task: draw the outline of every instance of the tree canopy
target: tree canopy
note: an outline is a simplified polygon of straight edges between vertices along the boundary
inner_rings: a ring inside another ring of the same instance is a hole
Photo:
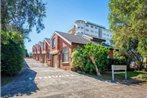
[[[128,35],[131,35],[141,37],[145,35],[147,35],[147,0],[110,0],[109,4],[110,12],[109,16],[110,26],[114,33],[115,32],[120,33],[124,33]],[[119,31],[120,30],[122,31]]]
[[[3,32],[0,32],[1,34],[1,41],[2,39],[1,46],[1,59],[2,63],[1,66],[1,70],[2,74],[13,75],[19,73],[22,67],[22,65],[24,61],[24,51],[25,53],[24,46],[24,38],[29,38],[28,35],[31,31],[33,27],[36,27],[36,31],[39,33],[44,27],[42,21],[45,16],[45,4],[41,1],[43,0],[1,0],[1,31]]]
[[[147,36],[147,0],[110,0],[109,5],[110,10],[109,17],[110,27],[113,33],[113,37],[112,41],[115,46],[121,50],[125,52],[126,55],[134,55],[134,58],[136,58],[140,59],[142,55],[143,56],[146,56],[147,54],[147,40],[146,42]]]
[[[1,0],[1,18],[2,30],[5,31],[17,31],[21,33],[22,33],[22,35],[26,37],[28,33],[32,30],[33,27],[36,27],[36,31],[39,32],[44,28],[44,26],[42,22],[43,18],[44,16],[45,18],[45,3],[42,2],[42,0]]]

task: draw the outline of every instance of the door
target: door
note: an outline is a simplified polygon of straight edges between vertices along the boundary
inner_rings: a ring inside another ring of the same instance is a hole
[[[53,55],[53,67],[58,68],[58,61],[59,63],[58,59],[58,55]]]

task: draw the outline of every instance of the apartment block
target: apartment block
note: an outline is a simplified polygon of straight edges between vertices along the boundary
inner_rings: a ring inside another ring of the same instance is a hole
[[[111,40],[113,35],[111,31],[105,28],[104,26],[98,25],[94,23],[82,20],[76,20],[73,24],[72,28],[69,30],[68,31],[69,34],[82,35],[86,35],[95,37],[100,38],[105,40],[105,43],[111,45]]]

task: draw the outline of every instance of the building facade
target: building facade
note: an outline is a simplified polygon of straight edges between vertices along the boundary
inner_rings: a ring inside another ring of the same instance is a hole
[[[47,63],[49,66],[50,64],[48,57],[50,52],[50,39],[46,38],[45,38],[43,42],[43,44],[42,57],[43,58],[42,61],[43,63]]]
[[[74,34],[81,35],[85,34],[90,36],[94,36],[98,38],[105,39],[106,40],[105,43],[111,45],[111,40],[113,35],[111,31],[102,26],[98,25],[97,24],[82,20],[79,20],[75,21],[72,27],[68,32],[70,34]]]
[[[33,59],[36,59],[37,57],[37,50],[36,45],[33,45],[32,50],[32,55]]]
[[[97,44],[100,43],[104,42],[106,40],[99,38],[93,37],[86,35],[77,35],[61,32],[58,31],[54,32],[53,36],[48,41],[46,40],[43,41],[43,50],[42,47],[41,49],[42,45],[40,41],[37,45],[34,46],[37,47],[38,45],[38,48],[32,48],[33,53],[33,57],[34,57],[38,58],[36,59],[37,61],[39,57],[39,61],[41,61],[43,63],[47,63],[48,65],[49,66],[57,68],[66,69],[64,70],[69,70],[71,69],[70,65],[71,65],[72,58],[71,56],[74,48],[78,47],[76,46],[81,46],[86,44],[90,42]],[[113,49],[108,45],[104,44],[107,48],[108,46],[110,50],[109,55],[110,58],[113,58]],[[34,56],[35,54],[35,49],[40,50],[38,51],[36,56]]]

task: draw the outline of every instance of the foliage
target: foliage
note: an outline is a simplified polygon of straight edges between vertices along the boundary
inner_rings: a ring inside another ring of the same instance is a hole
[[[120,51],[114,51],[113,56],[113,58],[118,59],[125,59],[125,56],[123,54],[122,55]]]
[[[33,27],[36,27],[36,31],[39,33],[44,27],[44,26],[42,23],[42,21],[45,16],[45,4],[41,1],[43,0],[1,0],[1,10],[2,8],[1,17],[1,28],[2,26],[1,38],[2,42],[1,47],[1,66],[2,64],[1,70],[2,74],[7,74],[12,75],[17,73],[21,70],[23,61],[24,53],[24,44],[23,40],[24,38],[28,38],[28,33],[31,32]]]
[[[114,51],[112,62],[111,66],[112,64],[117,65],[124,65],[125,64],[126,65],[127,64],[127,60],[126,60],[125,56],[118,51]]]
[[[147,38],[143,38],[139,41],[138,45],[139,43],[137,50],[138,48],[138,51],[142,56],[147,57]]]
[[[146,18],[147,12],[147,1],[145,0],[122,0],[124,1],[116,0],[118,1],[114,0],[110,0],[109,4],[110,12],[109,18],[110,22],[110,26],[112,30],[116,33],[115,36],[119,34],[122,36],[127,37],[129,36],[125,36],[126,34],[130,36],[131,35],[139,37],[144,37],[142,36],[147,35],[147,16]]]
[[[110,11],[109,18],[110,24],[110,28],[111,28],[113,33],[113,37],[112,41],[115,45],[118,48],[122,50],[123,50],[123,54],[131,60],[131,59],[137,62],[139,62],[139,65],[142,65],[143,57],[147,55],[146,49],[147,29],[147,0],[116,0],[110,0],[109,5]]]
[[[147,81],[147,74],[139,74],[139,75],[135,77],[142,79],[146,79]]]
[[[16,74],[21,70],[23,61],[24,52],[24,48],[23,37],[17,32],[2,32],[1,35],[1,41],[2,39],[1,47],[2,45],[1,50],[1,73],[4,74],[12,75]]]
[[[74,67],[80,67],[84,66],[84,62],[82,62],[86,60],[85,59],[83,55],[82,48],[81,47],[77,47],[72,53],[72,64],[71,62],[73,68]]]
[[[28,53],[27,49],[25,49],[25,53],[24,57],[29,57],[29,53]]]
[[[34,26],[36,26],[36,31],[39,32],[44,28],[44,24],[43,26],[42,21],[43,17],[45,17],[45,4],[40,0],[3,0],[1,1],[2,9],[1,7],[2,11],[1,16],[2,31],[12,31],[10,32],[15,31],[23,33],[21,34],[26,37],[27,34],[31,31]]]
[[[82,70],[89,73],[96,72],[98,76],[99,74],[100,76],[100,72],[104,71],[105,64],[106,66],[108,62],[107,56],[108,58],[108,55],[109,49],[99,44],[98,44],[89,43],[85,45],[82,47],[78,47],[77,50],[76,48],[72,54],[72,67],[78,67]]]

